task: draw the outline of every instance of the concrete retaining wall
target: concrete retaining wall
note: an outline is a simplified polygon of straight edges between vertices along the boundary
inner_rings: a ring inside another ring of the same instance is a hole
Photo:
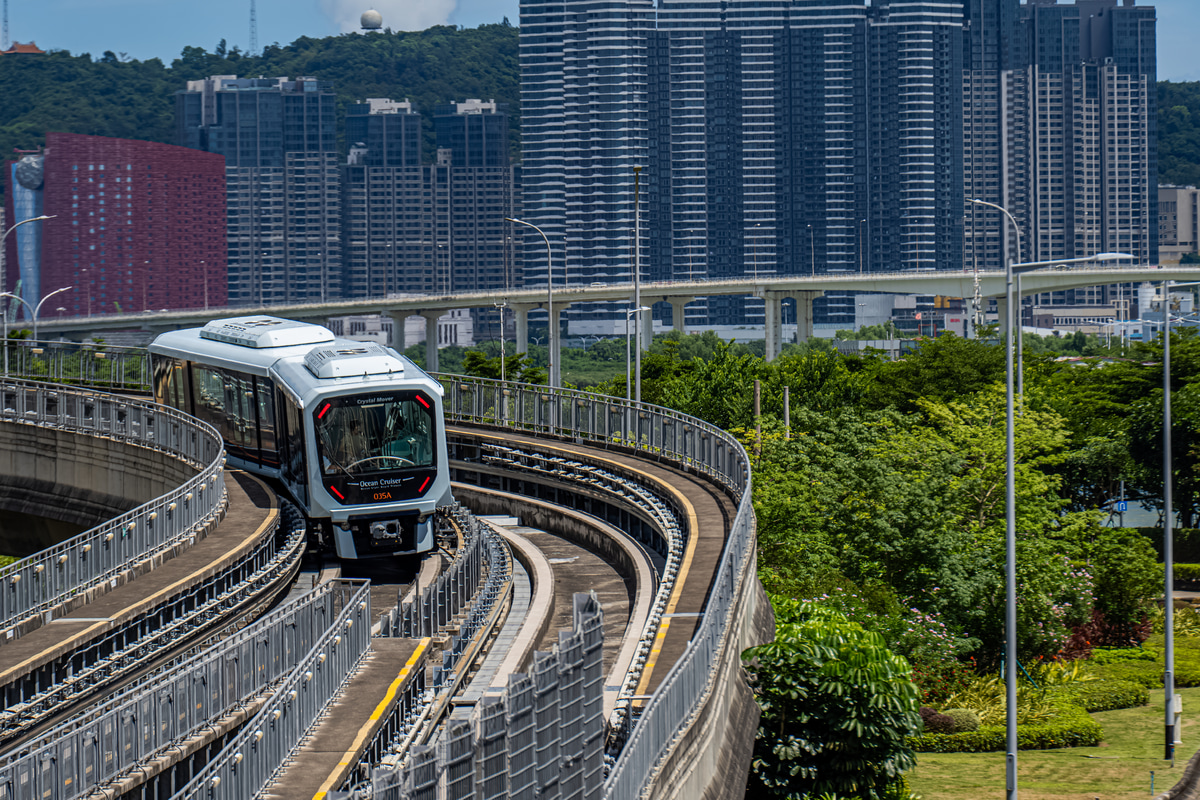
[[[26,555],[57,544],[64,531],[88,529],[175,489],[198,473],[197,469],[167,454],[115,440],[24,424],[0,422],[0,511],[25,513],[53,521],[39,526],[21,525],[19,530],[7,530],[0,522],[0,554]]]
[[[731,800],[743,798],[760,714],[740,659],[743,650],[774,639],[774,615],[765,593],[755,575],[756,549],[749,550],[748,572],[735,607],[728,643],[722,648],[715,684],[655,776],[647,796],[653,800]]]

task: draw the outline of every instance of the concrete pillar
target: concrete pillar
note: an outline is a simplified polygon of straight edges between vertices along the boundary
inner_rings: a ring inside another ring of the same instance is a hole
[[[405,323],[410,313],[401,311],[388,311],[387,316],[392,320],[392,347],[402,354],[406,347],[406,342]]]
[[[1000,328],[999,332],[1003,337],[1011,326],[1011,318],[1008,312],[1008,305],[1006,296],[1002,295],[996,298],[998,315],[997,319],[1000,324]]]
[[[438,320],[441,314],[435,311],[421,313],[426,322],[426,347],[425,370],[429,372],[435,372],[439,369],[438,360]]]
[[[774,360],[780,354],[782,343],[782,301],[784,297],[783,293],[766,291],[760,295],[764,301],[764,328],[765,346],[764,359],[769,362]]]
[[[560,321],[561,313],[568,303],[554,302],[553,311],[548,320],[548,362],[549,366],[548,375],[549,386],[557,387],[562,385],[561,372],[561,361],[562,353],[560,331]]]
[[[665,298],[670,305],[672,310],[672,328],[685,335],[687,334],[685,318],[685,305],[695,300],[695,297],[672,297]]]
[[[530,305],[512,305],[512,309],[515,315],[514,322],[516,345],[516,353],[528,353],[529,345],[528,317],[529,311],[535,307]]]
[[[796,319],[797,323],[796,342],[799,343],[807,340],[813,336],[813,314],[812,307],[814,299],[823,295],[822,291],[812,291],[810,292],[799,292],[792,295],[796,305]]]

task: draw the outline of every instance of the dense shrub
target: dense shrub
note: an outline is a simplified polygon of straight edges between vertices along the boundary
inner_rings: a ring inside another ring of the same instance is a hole
[[[969,709],[959,708],[945,710],[941,713],[952,721],[952,728],[951,733],[958,733],[969,732],[977,730],[981,727],[980,719],[977,713]]]
[[[1098,648],[1093,651],[1090,657],[1091,665],[1106,665],[1126,662],[1149,661],[1154,662],[1157,658],[1157,654],[1154,650],[1140,647],[1126,647],[1122,648]]]
[[[1096,712],[1135,707],[1145,705],[1149,702],[1149,689],[1144,685],[1130,681],[1120,680],[1104,680],[1075,684],[1062,690],[1076,701],[1088,712]]]
[[[1151,689],[1162,687],[1163,669],[1161,664],[1156,661],[1146,661],[1124,661],[1108,664],[1092,666],[1091,671],[1103,682],[1130,682]]]
[[[962,691],[971,683],[975,676],[973,663],[965,663],[953,657],[939,662],[914,663],[912,677],[920,692],[920,699],[923,704],[939,705],[952,695]]]
[[[1136,621],[1113,622],[1106,613],[1098,609],[1094,609],[1089,620],[1083,624],[1075,627],[1070,638],[1062,649],[1061,657],[1070,660],[1089,657],[1096,647],[1119,648],[1140,645],[1152,633],[1152,624],[1149,616],[1143,615]]]
[[[1065,697],[1055,700],[1056,713],[1052,718],[1042,724],[1022,725],[1018,727],[1018,749],[1026,750],[1092,746],[1099,744],[1102,734],[1100,725],[1080,706]],[[981,752],[1002,751],[1006,749],[1006,729],[1004,725],[986,725],[975,731],[953,734],[932,733],[926,732],[912,738],[910,742],[916,752]]]
[[[1095,581],[1095,608],[1103,613],[1100,617],[1104,624],[1096,632],[1096,637],[1091,640],[1093,645],[1119,645],[1136,644],[1145,638],[1141,628],[1153,599],[1162,589],[1162,568],[1156,562],[1155,552],[1147,540],[1132,530],[1099,528],[1087,550],[1090,571]]]
[[[955,728],[954,720],[949,716],[941,713],[930,707],[923,707],[918,710],[924,726],[923,731],[929,733],[955,733]]]
[[[1194,563],[1173,563],[1173,577],[1175,588],[1193,590],[1200,585],[1200,564]]]
[[[755,742],[748,794],[786,797],[827,792],[856,797],[878,798],[899,780],[902,773],[916,764],[907,739],[920,725],[916,687],[911,683],[909,663],[886,648],[881,635],[867,631],[836,611],[811,604],[772,598],[778,620],[775,641],[746,651],[743,655],[761,714]]]

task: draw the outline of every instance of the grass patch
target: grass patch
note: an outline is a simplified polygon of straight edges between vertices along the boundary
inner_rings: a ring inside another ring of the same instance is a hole
[[[1108,800],[1150,797],[1150,772],[1155,771],[1154,793],[1164,792],[1179,781],[1188,760],[1200,747],[1200,687],[1178,690],[1183,697],[1182,737],[1184,744],[1177,746],[1175,768],[1163,759],[1163,697],[1161,689],[1151,693],[1151,705],[1092,714],[1103,728],[1104,739],[1099,746],[1018,752],[1018,789],[1022,800]],[[918,767],[906,774],[912,791],[925,800],[959,800],[970,797],[1003,797],[1005,790],[1005,756],[1004,752],[970,754],[918,753]]]

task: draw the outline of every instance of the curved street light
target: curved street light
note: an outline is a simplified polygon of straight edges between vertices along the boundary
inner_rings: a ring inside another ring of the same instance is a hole
[[[3,248],[7,238],[17,227],[28,223],[52,219],[57,217],[57,215],[41,215],[36,217],[30,218],[16,222],[6,230],[0,240],[0,248]],[[7,294],[6,280],[7,276],[7,264],[4,269],[0,269],[0,296]],[[6,326],[8,318],[8,309],[5,307],[4,312]],[[7,330],[5,336],[5,343],[7,346]]]
[[[24,304],[26,308],[30,311],[33,329],[33,341],[38,341],[37,322],[41,307],[52,297],[58,294],[69,291],[74,288],[72,285],[54,290],[46,295],[34,306],[24,299],[14,294],[6,292],[0,293],[0,297],[7,297],[18,301]],[[5,317],[4,330],[5,341],[7,341],[8,331],[8,324],[7,317]]]
[[[552,270],[552,256],[551,247],[546,235],[538,226],[520,219],[505,217],[505,221],[523,225],[534,229],[541,235],[545,243],[547,252],[547,301],[549,337],[548,352],[548,380],[551,388],[558,386],[561,382],[558,347],[559,343],[559,337],[553,307]]]

